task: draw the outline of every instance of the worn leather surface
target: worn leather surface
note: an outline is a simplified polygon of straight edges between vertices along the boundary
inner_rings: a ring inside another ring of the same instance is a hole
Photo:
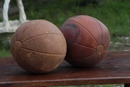
[[[64,22],[60,29],[64,35],[67,41],[67,55],[65,59],[66,61],[75,66],[82,67],[90,67],[95,65],[102,61],[102,60],[104,57],[108,48],[110,40],[110,36],[109,32],[107,28],[103,23],[96,19],[92,17],[84,15],[79,15],[70,18]]]
[[[51,71],[59,66],[62,61],[63,61],[66,54],[66,41],[62,33],[61,32],[55,25],[48,21],[44,20],[33,20],[22,24],[16,31],[12,37],[11,42],[11,52],[13,57],[21,67],[28,71],[35,73],[46,73]]]

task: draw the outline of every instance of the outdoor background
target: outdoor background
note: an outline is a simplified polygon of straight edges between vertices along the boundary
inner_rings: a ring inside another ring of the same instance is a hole
[[[109,51],[126,51],[130,50],[129,40],[130,32],[130,0],[35,0],[37,1],[31,0],[23,0],[23,2],[28,20],[43,19],[47,20],[53,23],[60,28],[64,21],[73,16],[78,15],[87,15],[92,16],[96,18],[105,24],[109,30],[111,36],[111,40],[109,48]],[[10,39],[13,33],[3,33],[5,34],[0,34],[0,57],[9,56],[11,56],[10,52],[10,48],[9,43],[10,43]],[[19,19],[18,7],[17,6],[16,0],[11,0],[10,5],[9,14],[9,18],[10,20],[14,20]],[[0,3],[0,22],[2,22],[2,9],[4,1],[5,0],[1,0]]]
[[[130,33],[130,0],[22,0],[25,8],[25,10],[27,17],[28,20],[43,19],[47,20],[53,23],[58,27],[60,28],[64,21],[73,16],[78,15],[87,15],[92,16],[96,18],[105,24],[109,30],[111,36],[111,40],[110,45],[108,51],[129,51],[130,49],[130,39],[129,41]],[[0,57],[4,57],[11,56],[10,49],[10,40],[13,33],[4,33],[0,34]],[[18,8],[16,4],[16,0],[11,0],[10,4],[9,15],[10,20],[14,20],[19,19],[19,17]],[[0,3],[0,22],[2,22],[2,11],[4,0],[1,0]],[[108,87],[111,85],[106,85],[103,87]]]

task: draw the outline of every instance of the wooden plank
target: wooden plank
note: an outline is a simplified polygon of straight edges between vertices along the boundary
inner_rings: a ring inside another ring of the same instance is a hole
[[[65,61],[56,69],[51,72],[46,74],[42,74],[38,75],[39,74],[34,74],[27,72],[18,66],[14,59],[10,57],[11,58],[0,58],[0,87],[2,86],[7,87],[19,87],[38,86],[47,86],[66,85],[74,85],[99,84],[115,84],[130,83],[130,52],[109,52],[101,63],[96,66],[92,68],[77,68],[72,66],[66,62]]]

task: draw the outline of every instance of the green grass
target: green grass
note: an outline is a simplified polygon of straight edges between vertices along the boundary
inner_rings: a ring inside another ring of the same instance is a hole
[[[2,49],[0,51],[0,57],[10,57],[11,55],[10,50]]]
[[[89,4],[85,6],[82,6],[75,4],[79,2],[79,0],[77,0],[77,2],[74,0],[65,0],[67,1],[61,0],[55,0],[53,1],[47,2],[46,4],[36,7],[31,7],[27,9],[28,11],[26,12],[27,14],[28,19],[45,19],[52,22],[58,26],[60,29],[60,27],[63,23],[66,20],[70,17],[77,15],[81,15],[82,14],[92,16],[98,19],[104,23],[108,28],[110,32],[112,38],[114,38],[120,36],[126,36],[130,34],[128,31],[130,30],[130,24],[129,26],[130,20],[130,4],[129,6],[130,1],[128,0],[123,1],[119,0],[113,0],[115,1],[110,0],[106,0],[105,4],[94,6],[91,4]]]
[[[73,16],[78,15],[82,15],[80,14],[92,16],[98,19],[105,24],[108,28],[110,32],[111,36],[111,38],[115,38],[119,36],[119,37],[123,36],[127,36],[130,35],[130,33],[128,32],[130,29],[130,10],[130,4],[129,6],[130,0],[105,0],[105,3],[100,5],[94,5],[91,3],[84,5],[80,4],[82,3],[80,2],[84,0],[52,0],[41,2],[41,0],[37,0],[37,2],[30,1],[24,0],[23,1],[25,8],[26,13],[29,20],[42,19],[48,20],[56,25],[60,28],[64,21]],[[16,16],[15,14],[15,16],[11,18],[15,19],[17,17],[18,19],[18,15]],[[100,0],[99,0],[100,2],[102,1]]]
[[[23,0],[27,17],[28,20],[43,19],[47,20],[53,23],[60,28],[60,27],[64,22],[64,21],[73,16],[78,15],[87,15],[92,16],[96,18],[105,24],[108,28],[110,32],[112,42],[113,41],[118,41],[117,37],[128,36],[130,36],[130,9],[130,4],[129,6],[130,0],[105,0],[105,3],[100,5],[94,5],[91,3],[84,5],[80,2],[84,0],[37,0],[35,3],[33,0],[27,1],[29,0]],[[10,20],[17,19],[18,19],[18,14],[12,16],[10,16]],[[100,1],[102,0],[98,0]],[[1,53],[2,53],[1,51],[0,52]],[[1,56],[2,54],[0,55]]]
[[[6,57],[11,56],[10,49],[10,41],[12,34],[13,33],[3,33],[1,34],[0,35],[0,57]]]

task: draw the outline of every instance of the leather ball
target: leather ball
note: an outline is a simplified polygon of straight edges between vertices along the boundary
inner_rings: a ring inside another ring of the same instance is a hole
[[[71,64],[78,67],[91,67],[96,65],[102,61],[106,53],[109,46],[110,39],[110,35],[108,30],[107,28],[102,22],[95,18],[90,16],[84,15],[77,15],[79,16],[74,16],[66,20],[60,28],[66,39],[67,43],[67,54],[65,60]]]
[[[63,35],[59,29],[52,23],[48,21],[44,20],[34,20],[26,22],[19,26],[15,33],[13,35],[11,41],[11,52],[14,59],[15,59],[19,66],[28,71],[34,73],[47,73],[57,68],[61,63],[63,61],[66,54],[66,41]]]

